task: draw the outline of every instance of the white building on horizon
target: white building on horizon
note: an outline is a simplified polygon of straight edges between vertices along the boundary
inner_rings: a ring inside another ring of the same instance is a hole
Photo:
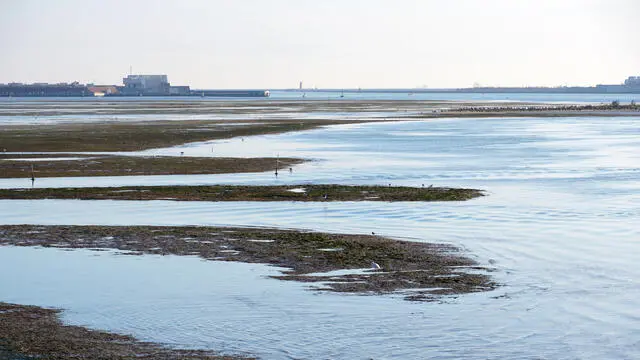
[[[625,80],[624,85],[627,86],[640,87],[640,76],[630,76]]]
[[[167,75],[129,75],[123,79],[124,88],[121,91],[128,94],[139,95],[170,95],[170,86]]]

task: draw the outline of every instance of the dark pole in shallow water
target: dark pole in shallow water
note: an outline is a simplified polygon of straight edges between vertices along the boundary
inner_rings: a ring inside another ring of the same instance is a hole
[[[32,163],[31,166],[31,172],[32,176],[31,179],[32,183],[32,187],[33,187],[35,179],[34,171],[34,167]]]
[[[278,176],[278,172],[279,158],[279,153],[277,156],[276,163],[275,174],[276,178]]]

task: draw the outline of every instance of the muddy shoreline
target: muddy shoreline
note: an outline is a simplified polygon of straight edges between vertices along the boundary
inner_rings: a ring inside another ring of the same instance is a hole
[[[458,248],[450,245],[399,240],[373,235],[353,235],[261,228],[130,226],[67,226],[1,225],[0,230],[0,245],[35,246],[62,248],[115,249],[127,252],[132,255],[152,254],[161,255],[184,255],[197,256],[209,260],[267,264],[288,269],[280,275],[274,277],[281,280],[311,283],[314,290],[360,294],[397,294],[408,300],[421,301],[432,301],[442,296],[492,290],[497,286],[485,272],[489,270],[463,255]],[[344,274],[333,274],[329,272],[351,270]],[[382,268],[377,270],[372,268],[373,261]]]
[[[11,153],[30,152],[98,152],[137,151],[182,145],[186,143],[226,139],[256,135],[277,134],[286,132],[308,130],[330,125],[370,122],[375,120],[313,120],[272,119],[268,120],[227,121],[215,120],[194,120],[172,121],[104,122],[44,124],[30,125],[0,125],[0,150]],[[7,154],[15,157],[21,154]]]
[[[197,350],[180,350],[167,348],[157,344],[139,341],[130,336],[89,329],[78,326],[64,325],[59,317],[62,310],[23,305],[11,304],[0,302],[0,359],[137,359],[168,359],[229,360],[250,359],[242,356],[222,356],[211,351]]]
[[[162,121],[98,123],[72,123],[41,125],[10,125],[0,126],[0,178],[80,177],[99,176],[171,175],[217,174],[275,171],[277,161],[280,169],[286,169],[306,161],[298,158],[244,158],[188,157],[176,152],[175,156],[128,156],[104,154],[103,152],[136,151],[181,145],[185,143],[308,130],[333,124],[358,123],[363,121],[341,121],[319,120],[306,121],[288,120],[253,121],[235,125],[225,121]],[[38,158],[59,158],[55,160],[33,161]],[[85,152],[98,152],[103,154],[85,154]]]
[[[4,155],[0,152],[0,173],[2,178],[22,178],[75,177],[108,176],[178,175],[216,174],[239,173],[253,173],[271,171],[275,170],[277,161],[281,170],[303,163],[304,159],[290,158],[236,158],[169,156],[117,156],[99,155],[93,156],[53,155],[36,155],[32,154],[18,155]],[[23,159],[53,157],[61,159],[47,161],[34,161]],[[68,160],[62,159],[67,157],[71,158]]]
[[[383,201],[387,202],[398,201],[464,201],[483,196],[483,191],[475,189],[436,187],[371,186],[327,185],[308,185],[264,186],[218,185],[206,186],[150,186],[73,188],[0,189],[0,199],[70,199],[93,200],[165,200],[188,201],[302,201],[306,202],[321,201]]]

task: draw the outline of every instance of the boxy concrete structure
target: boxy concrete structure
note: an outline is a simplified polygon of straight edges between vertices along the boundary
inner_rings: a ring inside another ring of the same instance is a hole
[[[170,95],[171,91],[171,87],[168,81],[167,75],[129,75],[123,79],[123,87],[119,89],[122,95],[127,95],[156,96],[163,96]]]

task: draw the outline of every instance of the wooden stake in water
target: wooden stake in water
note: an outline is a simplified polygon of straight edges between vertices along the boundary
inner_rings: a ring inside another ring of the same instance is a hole
[[[279,158],[279,153],[277,156],[276,162],[275,175],[277,178],[278,174]]]
[[[32,186],[35,180],[34,169],[34,168],[33,164],[31,164],[31,170],[32,178],[31,176]]]

